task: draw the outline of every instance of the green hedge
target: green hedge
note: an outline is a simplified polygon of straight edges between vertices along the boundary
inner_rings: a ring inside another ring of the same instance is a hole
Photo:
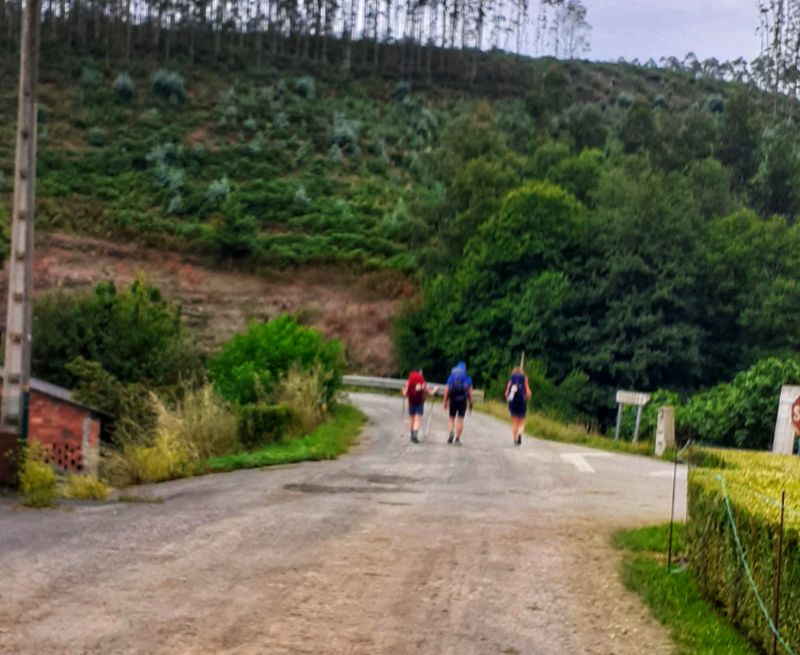
[[[249,449],[280,441],[284,434],[291,417],[290,409],[283,405],[267,405],[248,404],[239,407],[239,438],[245,448]]]
[[[768,653],[772,643],[772,634],[756,598],[741,561],[725,504],[722,479],[724,480],[739,538],[757,588],[771,615],[774,604],[774,583],[780,497],[783,490],[787,493],[786,527],[784,537],[784,565],[780,633],[794,650],[800,649],[800,459],[748,451],[709,450],[693,454],[693,461],[702,465],[692,470],[689,479],[689,519],[685,532],[690,564],[700,589],[705,596],[718,603],[731,620],[755,643]]]

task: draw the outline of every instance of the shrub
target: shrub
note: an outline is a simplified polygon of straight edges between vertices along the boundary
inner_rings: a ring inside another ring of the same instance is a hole
[[[128,73],[120,73],[115,79],[112,85],[112,90],[116,99],[121,102],[128,102],[133,98],[135,89],[134,82]]]
[[[88,131],[87,136],[87,140],[90,145],[96,147],[101,147],[105,146],[106,142],[106,133],[104,129],[96,127],[93,127]]]
[[[626,109],[632,106],[634,102],[634,97],[631,93],[623,92],[618,95],[617,102],[618,105],[623,108]]]
[[[731,383],[722,384],[692,397],[678,413],[678,429],[685,435],[711,444],[758,449],[769,448],[772,440],[781,386],[800,383],[800,359],[787,357],[765,359],[737,375]]]
[[[361,127],[361,121],[349,120],[339,113],[334,116],[334,124],[332,136],[333,145],[337,146],[345,154],[351,155],[357,153],[358,141],[358,137]]]
[[[665,95],[657,95],[654,100],[652,104],[653,108],[666,109],[669,107],[669,103]]]
[[[79,86],[86,88],[94,88],[98,87],[102,84],[103,78],[102,73],[95,69],[88,67],[83,67],[80,74],[79,81]]]
[[[176,435],[168,433],[159,433],[150,445],[126,445],[121,451],[107,453],[104,470],[109,480],[114,486],[122,488],[135,484],[159,482],[189,476],[192,471],[191,454],[184,444],[179,441]]]
[[[780,632],[788,643],[796,647],[800,642],[800,597],[794,592],[800,585],[800,514],[797,510],[796,499],[800,498],[800,460],[791,456],[780,456],[763,453],[712,451],[708,461],[726,464],[726,469],[708,468],[693,469],[689,477],[689,520],[683,534],[688,546],[689,563],[701,592],[708,598],[718,603],[730,619],[755,643],[765,652],[770,652],[772,636],[742,566],[724,500],[722,478],[730,501],[731,512],[743,550],[756,586],[771,608],[775,568],[775,544],[778,522],[781,491],[787,490],[786,532],[784,538],[783,589]]]
[[[297,189],[294,195],[294,204],[297,209],[303,212],[307,211],[310,207],[311,201],[307,193],[304,185],[300,184]]]
[[[173,215],[182,214],[184,211],[184,200],[182,195],[178,193],[170,199],[167,209],[167,213]]]
[[[209,204],[215,207],[219,206],[229,195],[231,188],[230,183],[227,177],[223,177],[211,182],[208,187],[206,193],[206,199]]]
[[[54,472],[50,465],[46,463],[46,452],[44,447],[36,442],[29,442],[23,451],[19,479],[20,490],[23,495],[22,503],[27,506],[39,508],[50,506],[56,498],[57,492],[57,480]]]
[[[95,362],[122,383],[143,383],[158,386],[174,384],[183,379],[194,377],[200,370],[199,353],[182,325],[179,309],[162,298],[159,290],[140,278],[119,291],[113,283],[101,283],[92,291],[54,291],[37,297],[34,306],[33,337],[37,345],[33,354],[32,367],[34,375],[69,388],[77,381],[65,366],[77,357]]]
[[[67,498],[74,499],[101,500],[105,500],[110,492],[110,488],[106,483],[94,476],[86,474],[69,474],[66,478],[65,482],[62,488],[62,495]]]
[[[234,337],[223,346],[222,350],[209,361],[208,369],[214,383],[224,397],[233,402],[244,404],[255,403],[267,396],[275,394],[281,379],[294,365],[305,371],[314,371],[318,366],[323,382],[322,402],[329,403],[340,384],[344,363],[343,348],[338,341],[325,339],[317,330],[301,326],[292,316],[283,315],[266,323],[251,323],[245,332]]]
[[[314,78],[307,76],[303,76],[296,79],[294,83],[294,91],[299,96],[308,99],[312,99],[315,97],[316,89]]]
[[[720,114],[725,112],[725,100],[721,96],[715,95],[708,98],[707,103],[707,107],[712,113],[716,113]]]
[[[151,80],[153,92],[160,98],[173,102],[185,100],[185,83],[183,77],[177,72],[160,69],[154,73]]]
[[[283,405],[249,404],[239,407],[239,427],[238,431],[239,439],[247,450],[278,441],[283,437],[291,419],[290,409]]]

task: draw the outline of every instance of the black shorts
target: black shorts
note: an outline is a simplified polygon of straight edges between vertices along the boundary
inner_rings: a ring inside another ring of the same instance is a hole
[[[467,400],[465,399],[461,401],[449,400],[449,416],[454,417],[458,416],[462,418],[465,417],[467,409]]]

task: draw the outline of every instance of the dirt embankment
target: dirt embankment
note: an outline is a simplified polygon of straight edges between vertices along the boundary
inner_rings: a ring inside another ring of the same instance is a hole
[[[213,349],[245,326],[248,321],[268,319],[284,312],[299,314],[304,322],[320,329],[327,335],[341,339],[346,344],[351,370],[381,375],[395,372],[395,361],[391,338],[391,321],[404,299],[414,294],[413,284],[397,275],[384,273],[357,273],[334,268],[314,267],[288,271],[272,271],[261,274],[247,273],[182,254],[146,249],[139,246],[58,233],[37,234],[34,281],[36,294],[54,288],[89,288],[102,281],[112,280],[120,284],[128,283],[141,274],[151,283],[157,285],[168,299],[180,303],[186,323],[196,332],[198,340],[206,349]]]

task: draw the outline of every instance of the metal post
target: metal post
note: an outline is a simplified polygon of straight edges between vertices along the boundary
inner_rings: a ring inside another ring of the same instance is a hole
[[[0,430],[21,436],[25,423],[24,390],[28,385],[30,370],[32,300],[32,260],[36,189],[37,113],[38,59],[41,0],[26,0],[23,15],[20,48],[20,68],[15,171],[11,229],[12,237],[9,264],[9,283],[5,349],[3,394],[0,412]]]
[[[670,572],[672,563],[673,545],[674,517],[677,475],[678,455],[677,443],[675,449],[673,475],[672,492],[671,509],[670,528],[669,526],[668,562],[667,571]]]
[[[618,408],[616,424],[615,436],[615,440],[618,440],[620,436],[621,423],[622,419],[623,405],[622,403],[618,403]]]
[[[785,502],[785,497],[786,493],[784,489],[781,498],[781,512],[777,546],[775,584],[774,615],[774,622],[775,634],[773,634],[773,646],[772,651],[773,655],[777,655],[779,625],[780,617],[781,584],[782,572],[782,558],[784,526]]]
[[[638,442],[640,429],[641,418],[643,406],[638,404],[637,413],[633,441],[634,443]]]

